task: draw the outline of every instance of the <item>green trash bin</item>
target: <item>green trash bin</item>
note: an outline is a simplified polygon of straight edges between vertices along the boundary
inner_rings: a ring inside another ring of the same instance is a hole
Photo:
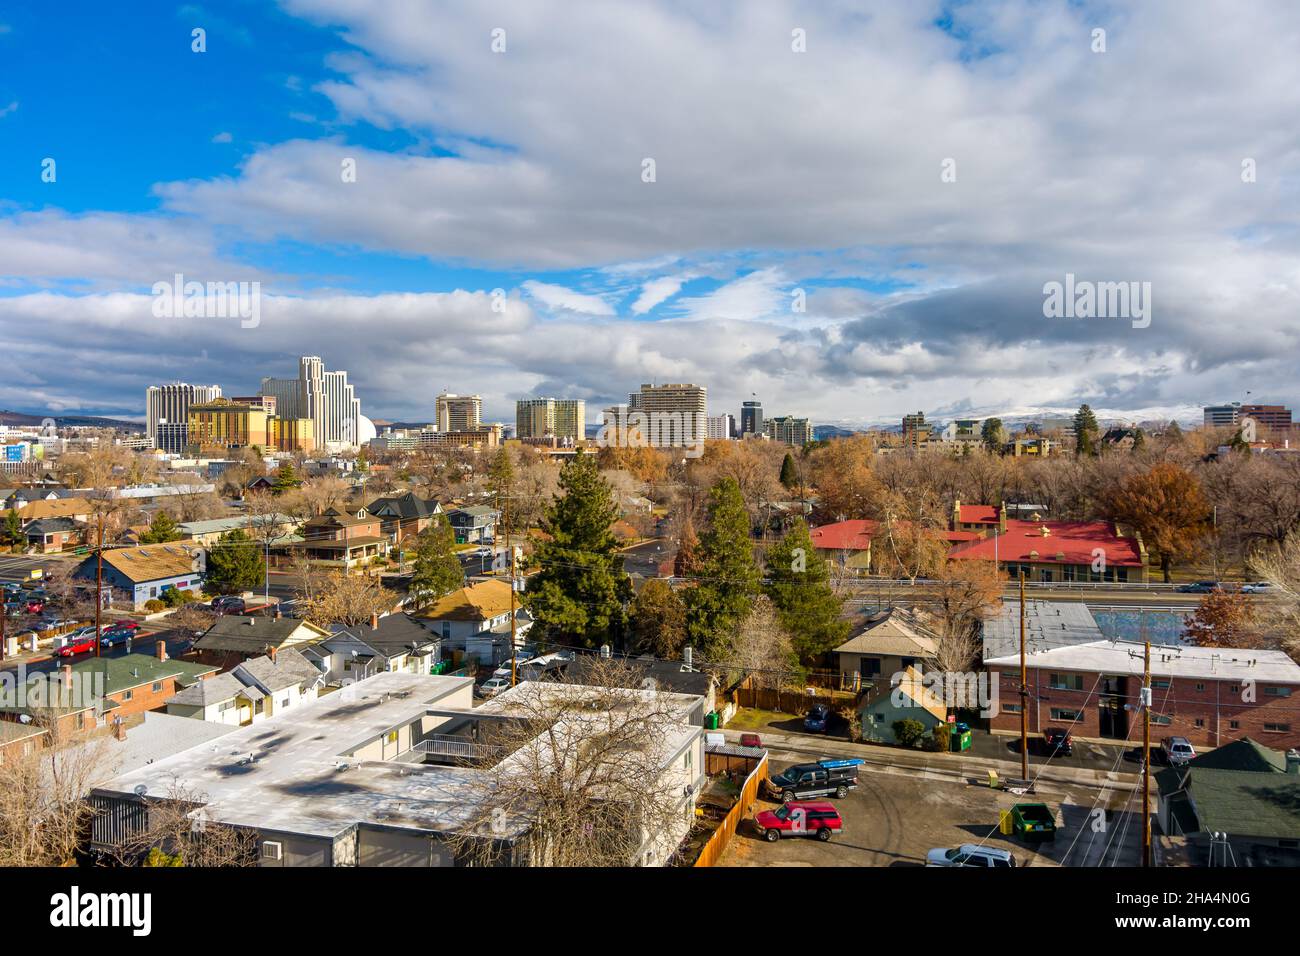
[[[970,729],[964,731],[952,733],[950,737],[950,748],[951,752],[959,752],[969,750],[972,744],[972,737]]]
[[[716,711],[712,711],[705,715],[705,728],[711,730],[716,730],[719,726],[719,715]]]

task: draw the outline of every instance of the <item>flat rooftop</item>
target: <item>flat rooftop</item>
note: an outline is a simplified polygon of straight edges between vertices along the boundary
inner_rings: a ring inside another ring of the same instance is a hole
[[[177,788],[206,798],[206,820],[266,830],[333,838],[362,822],[432,830],[456,817],[472,770],[394,761],[358,761],[348,756],[351,751],[425,715],[451,695],[472,684],[472,679],[382,672],[322,698],[161,759],[98,786],[95,792],[108,795],[165,797]]]
[[[1300,667],[1281,650],[1218,648],[1153,644],[1151,648],[1151,672],[1153,676],[1300,684]],[[1032,650],[1025,656],[1029,668],[1056,668],[1060,670],[1138,676],[1144,672],[1144,646],[1141,642],[1104,640],[1092,643]],[[1018,647],[1016,653],[985,660],[986,666],[1019,667]]]

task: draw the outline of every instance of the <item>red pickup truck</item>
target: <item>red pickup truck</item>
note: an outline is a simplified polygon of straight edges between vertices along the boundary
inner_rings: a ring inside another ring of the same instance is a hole
[[[829,840],[833,833],[841,832],[843,828],[842,820],[835,806],[827,802],[789,802],[773,811],[762,811],[755,815],[755,823],[760,835],[773,843],[785,835],[798,836],[814,836],[823,841]]]

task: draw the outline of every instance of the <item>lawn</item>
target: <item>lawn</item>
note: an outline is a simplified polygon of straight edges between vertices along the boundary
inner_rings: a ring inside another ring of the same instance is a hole
[[[752,730],[763,729],[773,723],[790,720],[792,715],[781,712],[751,708],[739,708],[729,723],[725,726],[729,729],[736,730]]]

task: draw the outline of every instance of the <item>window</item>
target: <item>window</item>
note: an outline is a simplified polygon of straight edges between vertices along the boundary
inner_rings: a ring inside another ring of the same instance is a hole
[[[1049,686],[1051,689],[1072,690],[1083,690],[1083,680],[1082,675],[1074,674],[1057,674],[1053,673],[1049,675]]]
[[[1291,694],[1291,688],[1282,686],[1270,686],[1265,688],[1265,694],[1269,696],[1282,697],[1289,697]]]
[[[1231,720],[1229,723],[1230,729],[1236,730],[1240,728],[1240,722],[1237,720]]]
[[[162,691],[162,681],[154,681],[151,686],[151,691],[155,693]]]
[[[1171,681],[1168,679],[1159,679],[1153,678],[1151,681],[1151,685],[1152,689],[1168,689],[1171,685]]]
[[[1195,684],[1195,690],[1198,692],[1203,692],[1205,689],[1205,684],[1200,682]]]
[[[1290,732],[1290,725],[1283,723],[1266,723],[1263,726],[1263,730],[1267,732],[1282,733]]]
[[[1170,716],[1151,713],[1151,722],[1153,725],[1166,726],[1170,725],[1172,720]]]
[[[123,698],[122,698],[124,702],[132,700],[133,696],[133,690],[128,690],[123,693]]]
[[[1019,714],[1021,711],[1021,705],[1008,703],[1001,705],[1001,710],[1006,713]]]
[[[1051,719],[1055,721],[1065,721],[1074,722],[1079,720],[1082,716],[1080,711],[1071,709],[1057,708],[1050,708]]]
[[[1204,728],[1205,724],[1204,718],[1195,718],[1194,723],[1195,727],[1200,728]]]

